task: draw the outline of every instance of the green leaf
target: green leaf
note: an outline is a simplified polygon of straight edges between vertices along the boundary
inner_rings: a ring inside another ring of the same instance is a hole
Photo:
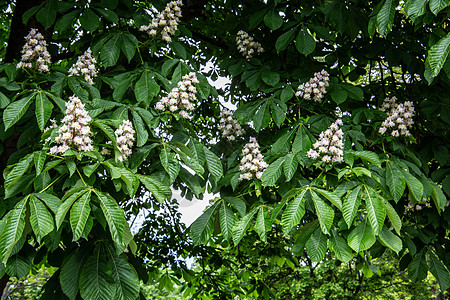
[[[10,104],[10,102],[9,98],[4,95],[4,94],[0,92],[0,108],[3,109]]]
[[[283,20],[279,13],[274,11],[275,10],[269,10],[264,17],[264,23],[272,30],[276,30],[282,26],[283,22]]]
[[[421,201],[423,196],[423,186],[421,182],[415,177],[410,173],[402,169],[399,171],[401,171],[404,177],[409,190],[411,194],[416,201]]]
[[[35,112],[38,125],[40,130],[44,131],[45,126],[49,119],[51,115],[54,106],[43,92],[38,92],[35,98],[35,102],[36,110]]]
[[[377,15],[377,29],[380,35],[384,37],[390,32],[393,25],[397,2],[396,0],[385,0],[384,3],[381,8]]]
[[[149,134],[145,127],[145,125],[142,119],[139,114],[135,111],[133,109],[132,113],[133,119],[133,123],[135,127],[136,131],[137,140],[136,144],[138,148],[142,146],[147,142]]]
[[[26,205],[27,203],[28,197],[25,197],[15,205],[13,209],[3,219],[7,221],[0,235],[0,251],[2,262],[6,264],[10,256],[12,250],[14,246],[19,240],[22,236],[25,226]]]
[[[172,42],[170,45],[171,48],[175,54],[183,59],[186,59],[187,57],[186,49],[183,46],[183,45],[178,42]]]
[[[270,217],[268,213],[268,209],[264,206],[260,206],[258,210],[258,212],[255,223],[254,228],[257,233],[262,241],[266,242],[267,240],[267,232],[270,231],[271,225],[271,221]]]
[[[207,242],[210,238],[214,230],[215,211],[221,202],[216,202],[191,224],[190,229],[190,234],[195,245],[199,245]]]
[[[315,191],[319,193],[323,196],[340,210],[342,211],[342,202],[340,198],[334,193],[333,192],[317,188],[311,188]]]
[[[440,11],[450,5],[450,1],[448,0],[430,0],[429,4],[430,10],[431,10],[433,14],[437,15]]]
[[[205,153],[203,149],[203,145],[195,139],[191,138],[188,143],[188,146],[194,158],[203,166],[206,162],[206,158]]]
[[[321,229],[325,234],[329,234],[332,223],[333,225],[334,215],[334,210],[321,199],[316,193],[311,190],[310,190],[312,197],[316,213],[318,217],[319,222]]]
[[[171,194],[171,192],[170,187],[152,177],[151,175],[138,175],[138,179],[143,183],[147,190],[149,190],[155,198],[156,200],[162,204],[165,200],[170,198]]]
[[[136,52],[136,50],[138,46],[138,41],[136,37],[133,34],[129,33],[124,33],[122,37],[122,41],[121,48],[123,53],[124,53],[128,60],[129,63],[134,56]],[[112,13],[114,18],[118,17],[117,16],[113,11],[107,11],[111,13]]]
[[[24,255],[23,256],[21,252],[19,253],[14,255],[10,257],[10,258],[6,264],[6,268],[5,270],[8,275],[12,277],[22,278],[28,275],[30,271],[33,259],[33,256],[29,254],[28,253]]]
[[[36,17],[36,18],[39,22],[45,26],[45,30],[51,27],[55,21],[57,11],[55,5],[56,1],[47,1],[47,4],[37,12]]]
[[[400,234],[400,232],[402,225],[401,220],[396,211],[389,202],[384,199],[380,199],[382,204],[384,205],[386,212],[387,215],[393,227],[397,233],[398,234]]]
[[[363,90],[359,87],[355,86],[351,84],[344,84],[340,86],[343,87],[347,92],[349,97],[351,98],[359,101],[363,101],[364,99],[364,94]]]
[[[102,243],[98,243],[93,252],[85,261],[82,267],[79,279],[79,284],[81,297],[86,300],[110,300],[114,298],[117,288],[117,284],[112,277],[112,263],[109,261],[105,261],[108,257],[106,253],[105,247]]]
[[[301,125],[298,130],[295,138],[292,145],[292,149],[293,153],[304,152],[305,152],[311,148],[311,141],[308,135],[307,129],[306,129],[304,125]]]
[[[293,153],[289,153],[289,154],[285,156],[285,159],[283,164],[283,168],[286,179],[286,182],[290,181],[293,177],[298,167],[298,161],[296,155]]]
[[[158,85],[154,79],[154,78],[150,72],[146,71],[144,71],[141,76],[139,80],[136,82],[135,87],[135,93],[136,99],[138,102],[142,102],[146,104],[147,105],[149,105],[154,97],[158,94],[160,90],[160,86]]]
[[[56,214],[58,210],[61,200],[57,197],[53,195],[46,193],[35,193],[37,194],[33,194],[40,199],[45,203],[47,207],[49,207],[54,214]]]
[[[116,201],[107,194],[101,192],[96,190],[94,191],[98,198],[100,206],[102,210],[107,222],[114,242],[118,244],[123,244],[124,227],[128,225],[125,218],[123,210],[117,203]]]
[[[73,193],[69,194],[71,191],[68,192],[69,196],[63,198],[63,201],[58,208],[58,210],[55,216],[55,220],[58,231],[67,213],[71,207],[74,202],[85,193],[89,191],[87,189],[83,187],[84,188],[72,189]]]
[[[428,271],[428,267],[425,259],[424,250],[422,250],[422,251],[416,254],[408,266],[408,276],[412,281],[417,282],[424,280],[427,276]]]
[[[261,78],[267,85],[274,86],[278,83],[280,79],[280,75],[276,72],[268,71],[266,70],[261,73]]]
[[[33,230],[36,235],[39,244],[42,238],[54,230],[54,221],[52,216],[49,212],[45,206],[35,195],[31,196],[29,201],[30,213],[30,223]]]
[[[101,8],[97,9],[96,7],[96,11],[103,17],[107,20],[113,23],[118,24],[118,16],[113,10]]]
[[[338,86],[331,92],[332,101],[333,100],[336,104],[340,104],[346,101],[348,94],[345,90]]]
[[[293,28],[283,34],[277,38],[277,40],[275,44],[275,47],[278,53],[286,49],[290,43],[294,38],[295,33],[297,28]]]
[[[375,234],[378,235],[383,227],[384,221],[386,217],[386,212],[384,207],[381,202],[378,198],[376,192],[367,186],[364,186],[364,190],[366,207],[368,218],[371,224]]]
[[[244,201],[238,198],[234,197],[224,197],[224,200],[229,203],[238,211],[241,216],[244,216],[246,212],[246,205]]]
[[[404,8],[407,15],[411,20],[413,23],[419,17],[425,13],[428,0],[408,0],[405,5]]]
[[[437,280],[439,284],[440,288],[442,292],[450,288],[450,273],[448,269],[447,268],[431,250],[427,250],[427,260],[429,268],[430,271]]]
[[[291,147],[291,142],[295,133],[295,130],[298,128],[295,126],[292,130],[288,131],[275,141],[272,146],[271,151],[271,152],[275,154],[288,152]]]
[[[111,38],[102,48],[100,52],[100,58],[102,63],[104,67],[110,67],[115,65],[119,57],[120,53],[120,34]]]
[[[73,234],[73,241],[77,241],[82,235],[88,219],[91,210],[90,208],[91,192],[87,192],[80,197],[73,205],[70,212],[70,222]]]
[[[348,236],[347,241],[348,239],[348,244],[354,251],[358,253],[365,250],[369,249],[376,241],[375,235],[369,222],[366,217],[357,227],[352,230]]]
[[[369,151],[363,150],[365,151],[352,151],[351,154],[356,157],[361,158],[361,159],[369,162],[381,168],[381,161],[376,153]]]
[[[295,41],[295,45],[298,52],[306,56],[310,54],[315,50],[316,44],[316,43],[314,39],[308,31],[307,27],[302,27],[298,34],[296,39]]]
[[[331,232],[332,233],[330,239],[330,247],[332,251],[334,251],[336,258],[345,263],[349,263],[348,262],[353,259],[353,256],[351,248],[348,245],[345,239],[338,234],[336,230],[333,229]]]
[[[294,199],[290,201],[285,210],[282,216],[281,222],[282,222],[283,233],[287,235],[291,230],[295,226],[299,224],[301,220],[305,213],[305,205],[306,199],[305,195],[307,191],[306,189],[296,195]]]
[[[308,255],[313,262],[315,262],[319,263],[325,256],[327,249],[327,238],[320,228],[317,228],[314,232],[310,237],[306,243],[306,248]]]
[[[81,26],[89,32],[91,32],[91,33],[97,29],[99,25],[100,21],[98,16],[89,8],[88,8],[84,10],[79,19]]]
[[[169,175],[172,183],[175,180],[178,175],[180,171],[180,166],[179,162],[176,158],[175,153],[170,152],[168,151],[168,147],[164,146],[160,153],[160,160],[162,165],[166,171]]]
[[[388,161],[386,164],[386,183],[388,187],[395,202],[398,202],[402,196],[406,187],[405,177],[403,175],[400,171],[392,162]]]
[[[253,209],[246,215],[241,219],[237,221],[233,227],[233,241],[236,246],[237,246],[247,230],[254,216],[258,211],[257,209]]]
[[[217,183],[219,180],[223,175],[223,167],[221,162],[219,158],[210,150],[205,146],[203,148],[205,156],[207,168],[214,178],[214,179]]]
[[[384,226],[379,235],[380,240],[383,245],[389,248],[398,254],[402,249],[403,247],[402,240]]]
[[[268,166],[262,175],[261,178],[263,185],[268,186],[274,186],[279,177],[281,176],[282,172],[283,163],[285,159],[285,157],[280,157],[275,161]]]
[[[436,77],[439,73],[445,62],[450,51],[450,32],[446,36],[441,39],[428,50],[428,52],[425,64],[426,68],[429,66],[430,68],[432,78]]]
[[[117,283],[117,288],[114,299],[120,300],[137,299],[139,295],[140,287],[140,282],[136,271],[131,264],[130,264],[121,256],[117,255],[115,249],[109,245],[106,246],[106,251],[110,258],[113,262],[113,267],[112,271],[114,282]]]
[[[67,260],[64,261],[61,269],[60,278],[59,276],[61,288],[65,295],[71,300],[75,300],[78,293],[79,285],[79,278],[80,272],[84,258],[88,253],[83,249],[78,249],[77,251],[72,253]]]
[[[31,104],[34,97],[35,97],[36,93],[35,93],[28,95],[17,101],[10,103],[6,108],[3,113],[3,118],[5,129],[5,131],[15,124],[18,120],[20,120],[25,113],[28,109]]]
[[[42,151],[35,151],[33,154],[34,161],[36,172],[36,176],[38,176],[42,172],[45,162],[47,155],[46,151],[44,150],[40,150]]]
[[[444,194],[442,190],[436,183],[432,182],[431,183],[432,187],[431,196],[438,211],[440,213],[441,210],[443,210],[447,202],[447,199]]]
[[[219,216],[221,231],[225,239],[228,240],[232,237],[232,229],[234,224],[236,220],[236,218],[232,210],[226,205],[225,201],[222,201],[222,203],[220,206],[219,212]]]
[[[269,107],[265,101],[259,108],[255,115],[253,120],[255,129],[258,132],[262,129],[266,127],[270,122],[271,118]]]
[[[17,163],[7,175],[5,180],[4,185],[7,190],[11,188],[27,171],[31,166],[33,161],[34,156],[30,154],[28,154]]]

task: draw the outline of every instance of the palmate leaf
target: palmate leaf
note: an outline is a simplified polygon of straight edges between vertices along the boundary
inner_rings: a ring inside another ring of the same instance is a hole
[[[366,217],[358,226],[351,231],[347,238],[348,244],[354,251],[358,253],[365,250],[369,249],[376,241],[375,235],[368,219]]]
[[[78,293],[79,287],[79,277],[83,261],[88,253],[85,248],[81,248],[72,253],[68,257],[68,259],[64,260],[63,264],[61,268],[60,278],[60,284],[63,291],[66,296],[71,300],[75,300]]]
[[[424,253],[424,249],[414,256],[412,260],[408,266],[408,276],[412,281],[416,282],[424,280],[427,276],[428,270],[428,268]]]
[[[424,14],[426,10],[426,6],[428,2],[427,0],[411,0],[407,1],[404,8],[407,15],[411,20],[413,23],[419,17]]]
[[[81,196],[89,190],[84,187],[80,187],[69,190],[66,194],[61,203],[55,216],[55,220],[57,228],[58,229],[60,228],[62,223],[64,220],[67,213],[71,207],[74,202]]]
[[[294,226],[300,224],[301,219],[305,213],[305,207],[306,197],[305,197],[307,190],[305,189],[296,195],[294,199],[288,204],[282,216],[282,221],[283,233],[288,234]]]
[[[402,223],[400,218],[398,214],[392,205],[386,200],[379,195],[378,196],[379,198],[384,207],[385,207],[386,213],[394,229],[397,233],[398,234],[400,234],[401,226],[402,228]]]
[[[109,255],[107,255],[105,247],[107,247],[102,243],[98,243],[93,252],[85,261],[82,267],[79,279],[79,284],[81,297],[85,300],[113,300],[116,293],[118,283],[114,281],[111,271],[113,262],[109,260]]]
[[[327,238],[320,228],[317,228],[314,232],[310,237],[306,243],[306,248],[308,255],[314,263],[315,262],[320,262],[324,257],[326,253],[327,247]]]
[[[35,104],[36,108],[35,113],[38,125],[40,130],[44,131],[45,126],[49,119],[51,115],[54,106],[44,93],[41,91],[36,94],[35,100]]]
[[[333,225],[334,215],[334,210],[321,199],[316,193],[311,190],[310,190],[314,205],[316,213],[318,217],[319,222],[321,229],[325,234],[329,234],[332,223]]]
[[[385,37],[389,32],[390,32],[393,25],[395,13],[395,9],[397,5],[397,1],[395,0],[385,0],[384,3],[381,8],[377,15],[377,29],[381,36]]]
[[[120,34],[113,36],[102,48],[100,52],[100,58],[102,63],[104,67],[110,67],[115,65],[119,57],[120,53],[120,43],[121,39],[120,38]]]
[[[393,162],[388,161],[386,164],[386,183],[388,186],[391,194],[395,202],[398,202],[399,200],[402,196],[404,192],[406,185],[405,179],[403,175],[397,167],[397,166],[392,163]]]
[[[36,196],[32,195],[29,200],[30,214],[30,220],[31,226],[33,230],[36,235],[38,244],[42,238],[54,230],[54,221],[52,216],[43,203]]]
[[[314,187],[312,189],[323,196],[340,210],[342,211],[342,202],[340,198],[333,192]]]
[[[430,10],[431,10],[433,14],[437,15],[441,10],[450,5],[450,1],[448,0],[430,0],[429,4]]]
[[[359,194],[361,190],[362,186],[363,185],[359,185],[348,195],[343,204],[343,211],[342,209],[344,219],[349,228],[350,228],[352,224],[359,207],[361,202],[361,198]]]
[[[29,154],[28,155],[21,159],[12,169],[8,174],[6,177],[4,185],[5,185],[5,189],[7,190],[13,186],[25,173],[32,164],[33,160],[33,155]]]
[[[89,191],[82,195],[72,206],[70,213],[70,222],[73,234],[73,240],[76,241],[80,238],[83,233],[87,221],[90,214],[90,208],[91,192]]]
[[[0,251],[2,262],[6,264],[9,257],[13,248],[22,236],[25,225],[26,205],[29,197],[25,197],[15,205],[13,209],[5,216],[6,220],[3,230],[0,235]]]
[[[106,251],[110,258],[113,263],[113,267],[112,272],[114,280],[117,284],[117,288],[116,293],[114,299],[121,300],[137,299],[140,289],[140,284],[138,276],[135,269],[121,256],[117,255],[115,249],[109,245],[106,245]]]
[[[263,206],[259,206],[261,207],[258,210],[258,212],[255,223],[254,228],[257,233],[262,241],[267,241],[267,232],[270,231],[271,225],[271,220],[268,211],[267,207]]]
[[[139,80],[136,82],[135,87],[135,93],[136,99],[138,102],[142,102],[146,104],[147,105],[149,105],[152,99],[159,93],[160,89],[160,87],[156,82],[154,78],[150,72],[146,71],[144,71],[141,76]]]
[[[444,291],[450,288],[450,273],[446,266],[445,266],[435,254],[432,250],[428,250],[427,255],[427,260],[429,268],[430,271],[437,280],[439,284],[441,291]]]
[[[142,146],[147,142],[149,135],[144,123],[139,113],[133,110],[132,113],[134,126],[136,130],[137,143],[136,141],[137,148]]]
[[[118,205],[116,201],[107,194],[101,192],[97,190],[93,190],[97,196],[101,208],[108,224],[113,241],[118,244],[123,244],[124,227],[129,225],[128,224],[125,218],[123,209]]]
[[[365,201],[368,217],[375,234],[378,235],[380,232],[383,226],[386,215],[386,212],[384,207],[377,196],[377,193],[369,187],[364,184],[363,190],[364,188]]]
[[[3,118],[5,129],[6,130],[10,128],[12,126],[19,120],[20,120],[25,113],[28,109],[31,104],[33,99],[36,94],[37,93],[33,93],[33,94],[28,95],[17,101],[15,101],[9,104],[6,108],[3,113]]]
[[[24,253],[20,252],[16,254],[11,256],[6,264],[6,266],[5,270],[8,275],[12,277],[22,278],[29,274],[34,256],[35,253]],[[24,254],[26,255],[21,255]]]
[[[221,162],[217,156],[210,150],[205,146],[203,149],[204,151],[206,163],[208,170],[212,175],[214,178],[216,182],[223,176],[223,167]]]
[[[400,170],[404,177],[405,177],[406,183],[411,194],[413,198],[417,201],[421,201],[423,196],[423,184],[415,177],[410,173],[406,171],[402,170]]]
[[[379,235],[379,239],[383,245],[389,248],[398,254],[401,250],[403,247],[402,240],[384,226]]]
[[[180,166],[179,162],[176,158],[176,157],[175,153],[169,151],[169,147],[164,146],[160,153],[160,160],[162,165],[166,171],[169,175],[172,183],[175,180],[178,175],[180,171]]]
[[[441,39],[428,50],[427,58],[425,64],[426,68],[429,67],[431,72],[431,77],[436,77],[439,73],[445,62],[450,51],[450,32],[446,36]]]
[[[219,210],[219,219],[220,223],[221,231],[225,239],[228,240],[232,237],[232,231],[236,218],[232,210],[227,206],[225,201],[222,201]]]
[[[337,231],[334,228],[331,232],[330,242],[330,246],[331,250],[335,253],[337,258],[341,261],[345,263],[348,263],[353,257],[352,250],[348,245],[345,239],[339,235]]]
[[[279,178],[281,176],[282,172],[283,163],[285,159],[285,157],[281,157],[269,165],[262,175],[261,179],[263,184],[266,186],[273,186]]]
[[[254,216],[258,211],[257,209],[252,209],[249,213],[236,222],[233,228],[233,241],[235,245],[238,245],[240,241],[243,237],[249,226]]]
[[[290,181],[293,177],[296,171],[298,166],[298,162],[297,157],[294,153],[289,153],[289,154],[285,156],[285,159],[283,164],[283,168],[286,179],[286,181]]]
[[[165,200],[170,198],[172,193],[171,192],[170,187],[166,186],[164,183],[157,180],[150,175],[138,175],[138,179],[143,183],[147,190],[149,190],[158,202],[163,203]]]
[[[199,217],[191,224],[190,229],[190,234],[195,245],[200,245],[198,244],[204,243],[209,239],[214,229],[214,222],[216,214],[215,215],[216,210],[220,203],[221,202],[217,202],[209,208]]]

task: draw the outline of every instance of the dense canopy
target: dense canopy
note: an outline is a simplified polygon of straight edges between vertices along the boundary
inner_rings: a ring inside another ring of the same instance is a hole
[[[1,183],[0,228],[1,290],[11,277],[25,277],[33,266],[50,265],[55,271],[40,295],[43,299],[145,299],[143,285],[156,282],[169,290],[176,284],[185,297],[199,298],[274,297],[268,278],[286,270],[265,266],[311,267],[311,279],[315,266],[350,266],[359,276],[347,290],[329,289],[322,297],[352,297],[362,290],[362,276],[369,278],[383,268],[372,262],[389,257],[415,282],[424,280],[430,271],[442,291],[450,288],[450,208],[450,177],[449,134],[450,118],[449,1],[437,0],[380,1],[348,0],[305,1],[209,0],[196,1],[78,0],[17,0],[0,3],[0,95]],[[211,206],[187,229],[179,222],[175,192],[187,199],[208,198]],[[129,228],[141,211],[147,216],[135,234]],[[253,265],[254,278],[242,265]]]

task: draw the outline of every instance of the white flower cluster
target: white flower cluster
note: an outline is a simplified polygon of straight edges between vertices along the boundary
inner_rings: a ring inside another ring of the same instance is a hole
[[[426,198],[422,198],[417,204],[415,204],[410,201],[406,207],[405,212],[405,214],[408,214],[415,211],[419,211],[423,209],[423,207],[430,208],[431,206],[431,205],[427,200]]]
[[[338,118],[328,129],[320,133],[319,140],[312,145],[314,149],[310,149],[307,154],[311,159],[316,159],[320,157],[323,162],[330,164],[336,162],[343,162],[343,145],[344,147],[343,138],[343,131],[338,127],[343,125],[342,121]]]
[[[296,96],[304,98],[305,100],[309,100],[313,99],[316,102],[321,102],[323,97],[327,93],[326,89],[329,85],[329,75],[327,71],[323,70],[321,72],[316,72],[312,78],[306,83],[302,84],[298,87],[298,91],[296,92]]]
[[[88,48],[83,55],[79,56],[77,61],[69,70],[69,76],[84,76],[84,78],[88,83],[92,85],[94,84],[93,79],[97,76],[98,72],[98,71],[95,65],[96,63],[96,59],[92,56],[92,52],[90,48]]]
[[[119,161],[123,161],[127,159],[132,153],[132,149],[135,139],[134,135],[135,131],[133,130],[131,121],[127,120],[123,120],[123,122],[115,132],[115,134],[118,146],[119,151],[122,153],[118,158]]]
[[[397,104],[396,102],[397,98],[395,97],[385,99],[382,106],[380,110],[387,113],[387,118],[383,122],[379,130],[379,134],[384,134],[389,128],[391,131],[391,135],[395,137],[399,137],[401,135],[406,136],[410,136],[409,128],[411,128],[414,123],[413,118],[415,114],[415,110],[412,101],[406,101],[405,103]]]
[[[250,137],[250,142],[245,145],[242,151],[242,155],[241,164],[239,170],[244,173],[240,174],[239,180],[250,180],[254,175],[258,179],[260,179],[264,171],[268,166],[264,159],[263,155],[260,152],[259,145],[254,137]]]
[[[243,135],[244,131],[241,127],[241,126],[238,122],[233,116],[233,112],[227,109],[225,109],[221,111],[220,116],[220,125],[219,127],[221,131],[223,137],[226,137],[229,141],[233,141],[238,137]]]
[[[182,16],[181,11],[181,7],[183,4],[181,0],[172,1],[167,4],[164,10],[158,14],[156,18],[152,20],[152,23],[147,26],[141,26],[139,30],[141,31],[145,31],[151,36],[156,36],[158,33],[158,29],[161,28],[161,39],[168,43],[172,42],[171,36],[173,36],[177,29],[180,18]]]
[[[242,53],[242,55],[244,55],[246,59],[250,59],[254,54],[259,54],[263,52],[264,52],[264,50],[261,45],[260,43],[254,41],[252,37],[246,32],[242,30],[240,30],[237,34],[236,40],[238,51]]]
[[[91,119],[86,110],[84,105],[78,97],[72,96],[66,104],[65,116],[61,121],[63,125],[58,130],[59,135],[55,138],[55,142],[61,146],[53,146],[50,150],[50,154],[63,154],[72,147],[79,151],[83,151],[85,152],[93,150],[92,141],[90,136],[91,132],[89,124]]]
[[[167,108],[170,112],[174,113],[178,111],[180,115],[184,118],[189,118],[190,116],[188,112],[194,110],[194,103],[197,99],[195,95],[197,92],[196,88],[194,84],[199,82],[194,72],[192,72],[183,76],[181,81],[177,84],[177,87],[173,88],[167,97],[163,97],[156,105],[156,109],[163,111]]]
[[[47,44],[42,34],[37,31],[39,30],[32,28],[29,33],[25,38],[26,42],[21,52],[22,54],[21,61],[17,64],[16,68],[29,68],[27,69],[37,68],[38,71],[42,73],[49,71],[49,64],[51,64],[50,55],[47,49]]]

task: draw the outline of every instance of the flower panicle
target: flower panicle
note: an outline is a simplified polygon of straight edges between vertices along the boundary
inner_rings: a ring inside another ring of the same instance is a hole
[[[178,27],[179,22],[182,15],[181,8],[183,4],[181,0],[176,1],[172,1],[168,3],[163,11],[157,14],[156,18],[154,18],[150,24],[142,26],[138,29],[141,31],[145,31],[150,36],[156,36],[161,31],[161,39],[169,44],[172,40],[172,37],[175,33]]]
[[[49,52],[47,50],[47,44],[42,34],[38,32],[37,28],[32,28],[29,33],[25,38],[26,42],[21,51],[22,55],[21,60],[16,66],[17,69],[21,68],[28,69],[37,69],[40,73],[45,73],[49,71],[49,65],[51,64],[51,60]]]
[[[320,103],[327,92],[326,88],[329,86],[329,75],[327,71],[323,70],[319,72],[316,72],[312,78],[307,82],[299,85],[298,90],[295,95],[302,98],[306,100],[313,100]]]
[[[230,141],[235,141],[238,137],[242,136],[245,132],[242,128],[238,121],[233,117],[233,112],[227,109],[225,109],[221,111],[220,116],[219,126],[222,136],[222,137],[226,138]]]
[[[261,154],[259,145],[257,141],[254,137],[250,137],[249,143],[245,145],[242,151],[242,155],[241,164],[239,170],[244,173],[240,174],[239,180],[250,180],[254,177],[260,179],[263,173],[268,166],[268,165],[264,160],[264,156]]]
[[[410,101],[406,101],[403,103],[397,104],[397,99],[394,95],[394,97],[388,98],[385,99],[380,109],[381,111],[386,112],[387,118],[382,122],[381,126],[378,131],[380,134],[384,134],[390,132],[391,136],[396,137],[403,136],[407,137],[411,135],[409,129],[413,126],[414,122],[413,118],[415,114],[415,109],[413,103]]]
[[[249,35],[246,31],[240,30],[237,34],[236,41],[237,47],[239,52],[248,60],[254,56],[260,54],[265,51],[264,50],[259,42],[254,41],[253,37],[249,36]]]
[[[123,122],[119,127],[119,128],[115,130],[115,134],[118,148],[121,153],[121,154],[118,158],[119,161],[123,161],[127,160],[129,156],[131,156],[132,152],[132,148],[134,144],[135,138],[134,133],[135,135],[135,131],[134,131],[132,122],[128,120],[123,120]]]
[[[69,70],[69,76],[83,76],[86,81],[91,85],[94,85],[93,78],[97,77],[98,71],[95,65],[97,62],[95,58],[92,54],[90,47],[84,52],[84,54],[78,57],[77,61]]]
[[[312,148],[307,152],[308,157],[312,159],[319,159],[323,162],[331,165],[333,163],[339,163],[343,161],[343,149],[344,145],[343,140],[344,135],[343,131],[338,127],[343,125],[342,121],[338,118],[328,129],[320,133],[318,141],[314,143]]]
[[[195,109],[194,105],[197,100],[196,96],[197,90],[194,84],[199,82],[194,72],[190,72],[192,73],[187,74],[182,77],[182,81],[179,82],[176,87],[171,90],[167,96],[162,98],[155,106],[156,109],[162,111],[168,110],[173,113],[177,113],[184,118],[187,119],[191,118],[189,113]]]

